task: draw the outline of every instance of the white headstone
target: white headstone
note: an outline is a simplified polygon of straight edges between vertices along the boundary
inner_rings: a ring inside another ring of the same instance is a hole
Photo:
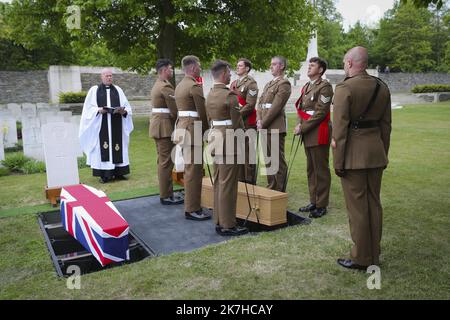
[[[37,115],[37,113],[36,109],[37,109],[35,104],[27,103],[23,103],[22,106],[22,114],[23,116],[32,117],[36,117]]]
[[[73,141],[74,128],[73,124],[69,123],[60,122],[58,123],[49,123],[42,126],[42,133],[44,150],[47,176],[47,188],[61,187],[69,185],[79,184],[79,178],[77,160],[74,149],[68,141]]]
[[[58,116],[62,116],[64,118],[64,122],[70,122],[70,118],[72,117],[72,112],[70,111],[58,111],[57,114]]]
[[[40,123],[39,119],[35,117],[30,117],[22,116],[22,133],[23,147],[24,155],[30,157],[40,161],[44,161],[44,156],[42,143]]]
[[[21,118],[21,105],[14,103],[10,103],[8,104],[7,105],[7,109],[11,111],[13,115],[13,116],[16,120],[20,120]]]
[[[51,118],[57,117],[57,112],[55,111],[44,111],[46,112],[42,112],[39,114],[39,118],[41,125],[41,126],[50,122],[52,122],[48,120]],[[63,119],[62,117],[59,118]],[[53,122],[55,122],[54,120]]]
[[[16,120],[13,116],[11,112],[9,110],[5,111],[0,110],[0,131],[1,131],[3,135],[4,147],[8,148],[10,147],[14,147],[18,141],[17,134],[17,129]]]
[[[37,110],[38,109],[47,109],[51,108],[50,104],[46,103],[36,103]]]
[[[73,124],[76,133],[74,137],[75,140],[74,143],[75,152],[78,158],[83,156],[83,152],[81,148],[79,137],[78,138],[79,127],[81,119],[81,115],[75,115],[70,118],[70,123]]]
[[[3,132],[0,131],[0,161],[4,160],[5,159],[4,150],[3,136]],[[2,167],[1,161],[0,163],[0,167]]]

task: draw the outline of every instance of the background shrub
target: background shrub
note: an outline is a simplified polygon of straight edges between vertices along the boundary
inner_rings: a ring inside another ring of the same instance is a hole
[[[28,157],[27,157],[22,153],[13,153],[11,154],[5,154],[5,160],[2,161],[2,164],[10,170],[10,171],[15,172],[21,172],[21,168],[23,168],[24,164],[32,159]]]
[[[7,154],[5,158],[1,163],[7,168],[8,172],[12,172],[28,174],[37,173],[41,173],[46,171],[44,162],[35,160],[31,158],[24,156],[24,153],[16,152],[18,153]]]
[[[413,87],[411,91],[414,93],[422,93],[441,92],[450,92],[450,85],[440,84],[428,84],[424,85],[417,85]]]
[[[83,103],[86,97],[87,93],[88,92],[83,91],[81,92],[72,92],[60,93],[59,96],[59,102],[62,103]]]
[[[33,160],[32,159],[24,163],[23,167],[21,168],[21,172],[23,172],[25,174],[42,173],[46,171],[45,163],[41,161]]]

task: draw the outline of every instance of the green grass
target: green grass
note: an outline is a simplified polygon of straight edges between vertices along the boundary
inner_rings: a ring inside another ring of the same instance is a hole
[[[336,258],[347,256],[351,243],[345,206],[339,179],[333,175],[331,189],[329,213],[325,218],[314,220],[310,226],[297,226],[253,236],[234,239],[187,253],[177,253],[83,276],[81,280],[81,290],[68,290],[66,280],[57,278],[38,225],[35,213],[52,209],[44,198],[45,174],[0,177],[0,294],[0,299],[267,299],[450,299],[450,103],[428,105],[416,105],[393,111],[393,127],[389,165],[383,178],[382,197],[384,213],[381,265],[381,290],[369,290],[366,286],[368,275],[362,272],[345,270],[336,264]],[[101,186],[88,169],[80,169],[80,175],[82,182],[104,190],[114,200],[143,195],[157,192],[155,149],[153,141],[148,138],[147,118],[137,118],[130,146],[132,175],[130,180]],[[294,210],[308,202],[304,151],[299,149],[289,183],[289,208]],[[296,120],[292,114],[289,119],[291,130]],[[288,154],[292,136],[288,136],[286,148]],[[259,177],[261,184],[265,182],[264,177]]]

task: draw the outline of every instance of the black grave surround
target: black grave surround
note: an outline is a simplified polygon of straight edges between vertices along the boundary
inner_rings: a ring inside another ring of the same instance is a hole
[[[59,211],[48,212],[39,214],[39,223],[56,270],[59,276],[69,276],[67,268],[72,265],[80,267],[82,274],[98,271],[108,268],[119,266],[125,263],[132,263],[147,258],[178,252],[188,252],[212,244],[223,242],[231,238],[218,235],[215,230],[213,219],[205,221],[196,221],[184,219],[184,205],[160,205],[159,195],[154,196],[147,196],[113,202],[116,207],[128,223],[130,227],[129,239],[130,261],[122,263],[113,263],[102,268],[95,258],[75,239],[63,229]],[[309,224],[310,220],[288,211],[287,216],[288,223],[272,227],[266,227],[255,223],[238,220],[239,225],[245,224],[251,231],[250,235],[263,231],[268,231],[282,227],[299,224]]]

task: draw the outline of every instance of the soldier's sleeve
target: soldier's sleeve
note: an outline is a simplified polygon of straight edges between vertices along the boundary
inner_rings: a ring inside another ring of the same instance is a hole
[[[321,88],[318,93],[317,101],[316,101],[314,114],[307,120],[302,122],[301,129],[302,134],[306,134],[310,131],[316,127],[320,125],[320,124],[325,118],[330,111],[330,107],[333,95],[332,85],[326,85]]]
[[[166,105],[170,111],[170,115],[172,119],[176,119],[178,110],[176,105],[175,98],[175,92],[173,88],[168,84],[162,88],[162,92]]]
[[[336,148],[333,149],[333,163],[335,169],[345,169],[345,154],[346,142],[348,133],[348,129],[350,121],[350,114],[351,94],[349,88],[343,83],[339,83],[336,87],[333,103],[333,127],[332,136],[336,143]]]
[[[206,113],[205,104],[205,99],[203,93],[203,89],[201,85],[197,84],[191,88],[191,94],[193,98],[199,117],[202,122],[202,129],[204,133],[207,129],[209,129],[209,126]]]
[[[279,84],[278,90],[272,102],[272,106],[266,114],[264,118],[262,118],[262,128],[267,129],[273,121],[273,120],[279,116],[280,112],[282,112],[283,108],[286,104],[290,96],[291,92],[291,86],[290,82],[286,80]]]
[[[245,106],[242,107],[240,111],[242,117],[246,117],[250,115],[253,111],[256,105],[258,94],[258,89],[256,81],[252,81],[248,86],[247,95],[245,98],[246,102]]]
[[[387,95],[389,95],[387,104],[382,119],[380,120],[381,138],[383,142],[385,150],[386,156],[388,155],[390,145],[391,125],[392,118],[391,115],[391,99],[389,91],[388,91]]]

